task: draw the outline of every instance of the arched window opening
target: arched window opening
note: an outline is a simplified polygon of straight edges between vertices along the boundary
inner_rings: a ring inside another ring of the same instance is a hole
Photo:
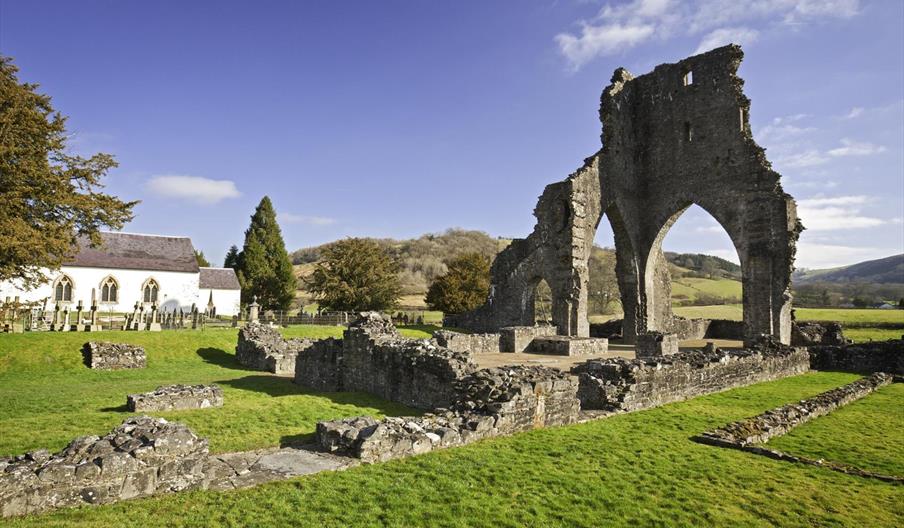
[[[598,224],[591,253],[588,262],[588,319],[591,324],[601,324],[613,319],[622,319],[622,310],[616,270],[616,258],[614,232],[608,216],[603,216]]]
[[[58,302],[72,302],[73,286],[71,278],[66,275],[62,275],[57,281],[54,288],[54,299]]]
[[[159,287],[158,283],[153,279],[149,279],[145,284],[143,288],[143,302],[148,303],[156,302],[158,297]]]
[[[108,303],[116,303],[118,300],[118,284],[113,277],[106,277],[101,284],[101,302]]]
[[[664,236],[662,246],[668,265],[671,282],[670,302],[675,315],[687,318],[721,319],[742,320],[742,275],[739,257],[734,245],[724,227],[704,209],[692,204],[675,222]]]
[[[553,325],[552,308],[552,292],[550,287],[546,281],[541,279],[535,288],[534,293],[534,322],[538,325]]]

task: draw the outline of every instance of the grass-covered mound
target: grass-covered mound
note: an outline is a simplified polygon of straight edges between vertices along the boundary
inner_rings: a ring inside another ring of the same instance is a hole
[[[35,448],[60,449],[76,436],[91,434],[103,435],[130,415],[125,406],[126,394],[154,390],[158,385],[216,383],[224,389],[225,404],[222,408],[152,414],[184,422],[200,435],[209,438],[213,452],[235,451],[299,441],[312,433],[318,420],[360,415],[395,415],[412,412],[405,407],[361,393],[319,394],[304,390],[287,378],[247,369],[235,361],[236,329],[195,331],[66,333],[32,333],[0,336],[0,455],[18,454]],[[93,372],[82,364],[81,345],[90,339],[139,344],[147,350],[148,366],[144,369]],[[299,326],[284,330],[288,337],[341,337],[342,327]],[[428,337],[424,330],[402,330],[411,337]]]

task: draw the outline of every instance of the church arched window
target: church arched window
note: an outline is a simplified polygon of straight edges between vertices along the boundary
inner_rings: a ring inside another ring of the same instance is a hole
[[[54,288],[54,299],[58,302],[72,302],[73,284],[71,278],[66,275],[62,275],[56,282]]]
[[[116,303],[118,300],[118,285],[116,281],[112,276],[109,276],[102,281],[100,286],[101,296],[101,302],[108,303]]]
[[[152,278],[146,281],[143,288],[143,302],[147,303],[156,302],[158,297],[159,287],[158,283]]]

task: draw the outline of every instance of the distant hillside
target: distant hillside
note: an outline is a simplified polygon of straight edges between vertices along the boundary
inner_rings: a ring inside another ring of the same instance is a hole
[[[741,280],[741,270],[740,266],[727,260],[716,256],[701,254],[681,253],[665,252],[665,256],[670,263],[687,271],[684,275],[701,277],[702,278],[723,278],[737,280]],[[673,278],[675,275],[675,271],[673,268],[672,272]]]
[[[796,271],[793,276],[793,280],[799,284],[805,284],[817,282],[826,283],[851,283],[856,282],[876,284],[904,284],[904,253],[884,258],[863,262],[843,267],[830,269],[808,270],[804,269]]]

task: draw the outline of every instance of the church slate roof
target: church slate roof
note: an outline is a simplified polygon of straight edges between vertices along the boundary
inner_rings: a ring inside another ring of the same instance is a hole
[[[200,269],[199,288],[205,289],[241,290],[241,288],[234,270],[231,268],[223,268],[201,267]]]
[[[112,232],[101,232],[102,245],[92,248],[87,238],[78,239],[78,252],[63,264],[64,266],[182,272],[198,273],[199,269],[191,240],[187,237],[179,237]]]

